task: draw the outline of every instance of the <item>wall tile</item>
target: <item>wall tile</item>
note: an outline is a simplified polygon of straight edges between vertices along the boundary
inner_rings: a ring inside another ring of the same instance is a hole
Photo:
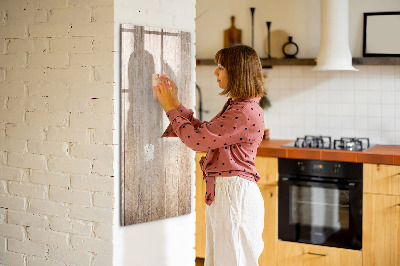
[[[368,118],[366,117],[355,117],[355,128],[357,133],[359,129],[362,133],[362,135],[366,135],[366,131],[368,128]],[[359,134],[356,134],[356,136],[359,136]]]
[[[395,106],[393,105],[385,104],[387,105],[382,105],[382,119],[384,118],[391,117],[389,118],[394,118],[395,114]]]
[[[320,115],[316,117],[316,123],[318,127],[318,129],[327,128],[329,127],[329,118],[328,116]]]
[[[368,100],[368,104],[373,104],[371,105],[377,104],[381,104],[381,91],[368,91],[367,94]]]
[[[382,120],[382,132],[391,131],[395,131],[395,119],[394,121],[393,117],[383,117]]]
[[[382,114],[381,105],[377,104],[371,104],[369,105],[368,106],[368,111],[367,113],[369,118],[380,118]]]
[[[395,100],[395,92],[393,91],[382,91],[382,95],[380,96],[382,96],[381,101],[382,105],[387,104],[394,104]]]
[[[367,133],[368,138],[370,139],[370,143],[374,143],[378,144],[382,143],[382,134],[381,130],[369,130]]]
[[[329,101],[329,90],[321,88],[317,88],[316,91],[316,102],[319,103],[328,103]]]

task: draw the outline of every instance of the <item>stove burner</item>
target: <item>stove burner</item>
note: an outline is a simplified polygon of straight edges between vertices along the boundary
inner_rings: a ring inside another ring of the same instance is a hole
[[[334,143],[333,148],[336,149],[354,151],[362,151],[369,148],[370,146],[369,139],[367,138],[342,138],[339,140],[334,140]]]
[[[354,137],[354,138],[343,137],[337,140],[334,140],[332,144],[331,137],[327,136],[318,136],[306,135],[305,137],[301,137],[297,138],[295,142],[288,143],[282,146],[289,147],[306,148],[329,149],[341,150],[350,151],[363,151],[371,147],[370,143],[368,138],[358,138]]]
[[[303,138],[297,138],[295,143],[294,145],[295,147],[314,148],[318,148],[329,149],[331,146],[331,137],[325,136],[315,136],[307,135]]]

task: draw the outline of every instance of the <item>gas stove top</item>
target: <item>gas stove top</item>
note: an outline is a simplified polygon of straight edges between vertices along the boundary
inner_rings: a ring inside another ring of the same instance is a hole
[[[343,137],[332,141],[330,136],[315,136],[307,135],[303,137],[298,137],[295,142],[289,143],[282,146],[288,147],[305,148],[330,149],[338,150],[355,151],[363,151],[372,147],[374,145],[370,145],[369,138],[357,138]]]

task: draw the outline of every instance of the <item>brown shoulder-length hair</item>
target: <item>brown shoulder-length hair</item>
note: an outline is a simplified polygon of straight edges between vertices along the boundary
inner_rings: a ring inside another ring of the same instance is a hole
[[[223,48],[217,52],[214,59],[216,63],[222,65],[227,70],[228,78],[228,83],[227,88],[222,91],[219,95],[226,95],[233,98],[244,98],[261,97],[267,94],[264,85],[261,62],[255,50],[248,46],[244,45],[234,45],[227,48]]]

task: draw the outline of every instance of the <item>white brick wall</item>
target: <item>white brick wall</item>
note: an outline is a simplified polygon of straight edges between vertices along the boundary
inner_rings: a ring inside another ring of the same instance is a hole
[[[113,0],[1,0],[0,7],[0,265],[112,265],[112,219],[114,210],[113,169],[114,144],[112,139],[114,113],[113,78]]]

